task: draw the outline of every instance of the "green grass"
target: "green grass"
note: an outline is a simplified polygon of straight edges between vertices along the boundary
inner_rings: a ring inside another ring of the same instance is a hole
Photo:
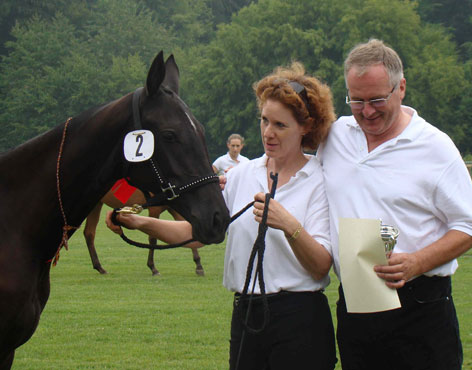
[[[195,268],[190,249],[156,251],[157,266],[162,276],[153,277],[146,265],[147,251],[125,245],[118,236],[108,231],[101,220],[96,240],[97,252],[108,275],[99,275],[92,267],[81,229],[71,238],[69,251],[63,250],[58,264],[51,272],[51,296],[42,315],[38,328],[32,338],[16,352],[13,369],[177,369],[188,369],[203,370],[228,368],[229,329],[232,301],[232,294],[224,289],[221,282],[223,269],[224,244],[207,246],[199,250],[205,270],[205,277],[198,277],[195,273]],[[460,259],[460,267],[454,278],[454,297],[459,318],[464,349],[464,369],[472,369],[472,309],[470,291],[472,284],[472,251]],[[337,282],[334,276],[327,292],[334,320]],[[142,237],[129,231],[128,236],[145,241]]]

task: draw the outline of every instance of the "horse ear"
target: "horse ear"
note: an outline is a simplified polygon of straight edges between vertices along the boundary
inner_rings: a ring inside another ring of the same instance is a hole
[[[179,91],[179,70],[173,55],[170,55],[166,61],[165,66],[166,71],[165,78],[163,84],[165,85],[178,95]]]
[[[163,51],[161,50],[154,60],[149,70],[146,83],[147,96],[151,96],[157,93],[162,82],[164,81],[166,73],[166,67],[164,63]]]

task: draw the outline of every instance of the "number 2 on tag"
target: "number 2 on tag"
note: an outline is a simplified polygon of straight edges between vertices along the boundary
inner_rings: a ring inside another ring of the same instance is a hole
[[[149,159],[152,157],[154,150],[154,136],[152,132],[148,130],[135,130],[127,134],[124,140],[124,154],[127,161],[132,162],[141,162]]]

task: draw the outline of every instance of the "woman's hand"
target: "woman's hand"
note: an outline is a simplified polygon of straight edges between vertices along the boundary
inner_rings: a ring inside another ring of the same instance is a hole
[[[123,226],[129,229],[136,229],[137,227],[137,216],[130,214],[117,213],[117,217],[116,218],[119,223]],[[113,223],[112,218],[113,211],[108,211],[106,215],[106,219],[105,221],[108,228],[114,232],[120,235],[124,234],[120,226]]]
[[[267,220],[267,225],[273,228],[282,230],[283,231],[294,254],[303,267],[317,280],[323,279],[329,271],[332,263],[332,258],[328,251],[309,234],[302,226],[299,221],[278,202],[270,198]],[[255,216],[255,220],[260,223],[262,220],[265,198],[265,193],[259,193],[255,195],[255,200],[253,212]]]
[[[184,240],[193,239],[193,234],[192,225],[186,221],[161,220],[161,219],[133,214],[119,213],[117,216],[117,221],[121,223],[121,225],[129,229],[136,229],[146,234],[151,237],[156,238],[164,242],[171,244],[181,242]],[[112,211],[108,211],[106,217],[106,225],[114,232],[120,235],[123,234],[122,228],[114,224],[111,219]],[[203,245],[199,242],[194,242],[185,246],[189,247],[200,247]]]
[[[289,237],[293,234],[300,224],[296,218],[290,213],[278,202],[273,199],[270,199],[267,220],[267,226],[284,231],[285,235]],[[253,212],[255,216],[255,220],[259,223],[262,221],[262,217],[265,204],[265,194],[261,192],[256,194],[254,198],[255,200]]]
[[[219,178],[219,185],[221,190],[223,191],[225,187],[227,180],[225,176],[224,175],[220,175]]]

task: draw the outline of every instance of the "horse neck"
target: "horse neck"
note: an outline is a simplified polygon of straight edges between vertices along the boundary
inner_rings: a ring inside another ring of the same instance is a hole
[[[111,187],[116,180],[124,175],[124,161],[122,151],[122,140],[125,134],[130,130],[131,120],[131,110],[126,97],[104,107],[92,117],[71,130],[71,139],[69,143],[69,147],[65,147],[64,155],[61,161],[61,180],[62,188],[67,191],[62,194],[64,202],[68,202],[78,223],[83,221],[94,207]]]
[[[0,172],[12,174],[6,179],[1,179],[0,188],[11,201],[10,206],[23,210],[31,216],[41,220],[44,233],[48,229],[43,222],[48,222],[52,227],[56,227],[58,222],[63,222],[59,210],[59,195],[57,183],[59,181],[60,195],[69,224],[78,226],[122,173],[123,164],[121,150],[121,139],[126,131],[131,114],[128,96],[97,109],[83,114],[72,120],[66,129],[62,155],[59,158],[59,149],[64,133],[65,123],[11,151],[0,158]]]

